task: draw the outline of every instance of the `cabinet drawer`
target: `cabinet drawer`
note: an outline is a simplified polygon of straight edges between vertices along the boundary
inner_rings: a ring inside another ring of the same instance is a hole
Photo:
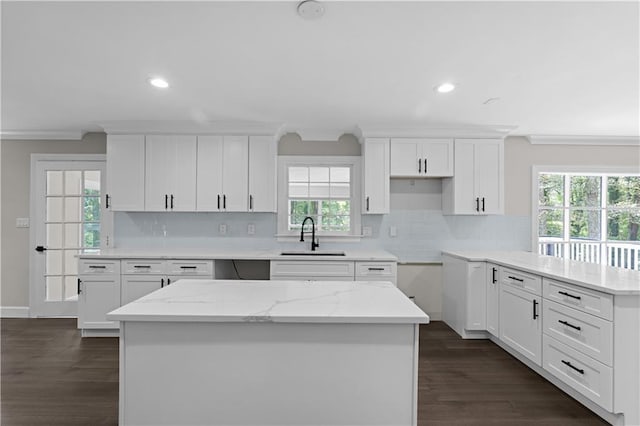
[[[122,266],[123,274],[165,274],[165,260],[126,260],[122,262]]]
[[[170,260],[166,262],[166,273],[170,275],[179,276],[205,276],[213,278],[213,261],[209,260]]]
[[[544,300],[543,329],[545,333],[581,352],[607,365],[612,366],[613,338],[613,330],[612,323],[603,319],[565,306],[549,300]]]
[[[545,278],[543,281],[544,297],[559,303],[579,310],[611,321],[613,318],[613,296],[609,294],[599,292],[559,281]]]
[[[508,268],[503,268],[500,274],[501,282],[504,284],[511,285],[520,288],[538,295],[542,295],[542,278],[539,276],[516,270]]]
[[[326,278],[337,277],[352,280],[354,279],[354,262],[342,261],[271,261],[271,278],[302,277],[322,277]]]
[[[579,352],[547,335],[543,335],[543,368],[570,386],[608,411],[612,411],[612,387],[613,383],[612,368],[605,365]]]
[[[395,282],[397,271],[395,262],[355,262],[355,273],[356,279],[363,280],[386,280]]]
[[[111,274],[120,275],[120,260],[95,260],[79,259],[79,270],[78,268],[79,275],[107,274]]]

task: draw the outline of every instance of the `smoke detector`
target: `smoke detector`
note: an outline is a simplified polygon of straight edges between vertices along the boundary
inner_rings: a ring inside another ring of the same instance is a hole
[[[325,11],[324,5],[319,2],[315,0],[304,0],[298,4],[297,9],[298,15],[305,19],[311,20],[320,18],[324,15]]]

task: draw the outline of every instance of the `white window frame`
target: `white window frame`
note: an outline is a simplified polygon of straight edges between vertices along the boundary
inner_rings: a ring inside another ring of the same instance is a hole
[[[587,175],[601,175],[614,176],[618,175],[631,176],[640,176],[638,168],[627,166],[578,166],[574,165],[570,166],[554,165],[533,165],[532,170],[531,181],[532,181],[531,204],[531,249],[533,253],[539,253],[538,219],[539,205],[539,174],[549,173]],[[601,240],[597,242],[600,246],[599,264],[610,266],[607,247],[608,242],[607,237],[608,233],[606,220],[601,220]],[[601,204],[606,205],[606,188],[603,184],[601,188],[602,198]],[[565,217],[564,221],[565,233],[569,218]],[[569,258],[566,248],[562,258]],[[565,188],[565,198],[568,196],[569,188]]]
[[[350,217],[351,229],[350,233],[320,231],[317,235],[324,241],[360,241],[361,233],[361,160],[359,156],[278,156],[278,192],[277,235],[278,241],[299,241],[300,231],[288,230],[288,167],[293,166],[312,166],[351,167],[350,198]]]

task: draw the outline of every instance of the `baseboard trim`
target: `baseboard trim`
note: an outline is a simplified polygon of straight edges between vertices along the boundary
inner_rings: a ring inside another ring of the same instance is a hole
[[[29,307],[15,306],[0,306],[0,318],[29,318]]]

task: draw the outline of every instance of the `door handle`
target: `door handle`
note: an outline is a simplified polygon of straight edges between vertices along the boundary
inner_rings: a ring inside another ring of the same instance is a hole
[[[35,249],[35,251],[40,252],[46,251],[47,249],[46,247],[42,246],[37,246]]]
[[[107,210],[110,206],[109,202],[110,196],[107,194],[105,194],[105,208],[107,208]]]
[[[81,292],[81,280],[79,277],[77,280],[77,294],[80,294]]]
[[[538,304],[537,300],[534,299],[533,302],[533,318],[534,320],[538,318],[540,316],[537,313],[537,304]]]
[[[497,281],[496,276],[497,268],[493,267],[492,270],[492,283],[494,283],[494,285]]]

